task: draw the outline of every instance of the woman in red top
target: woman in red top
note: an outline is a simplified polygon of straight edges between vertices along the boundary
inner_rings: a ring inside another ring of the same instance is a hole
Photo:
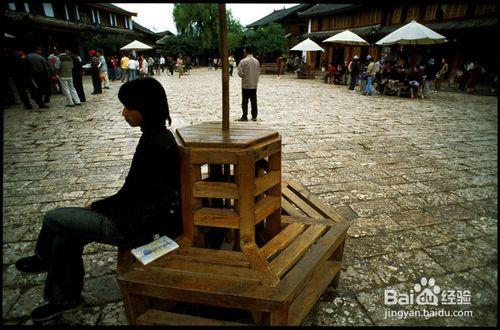
[[[329,63],[327,68],[327,72],[325,78],[325,82],[330,83],[334,83],[335,75],[335,74],[337,70],[335,66],[330,63]]]

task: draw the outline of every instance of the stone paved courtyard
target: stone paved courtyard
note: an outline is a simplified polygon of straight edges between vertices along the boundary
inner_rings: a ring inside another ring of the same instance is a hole
[[[302,324],[307,325],[496,325],[497,316],[497,98],[493,97],[440,92],[425,100],[379,96],[367,97],[348,92],[345,86],[328,85],[319,80],[296,80],[290,74],[279,79],[274,76],[261,76],[259,91],[259,125],[275,129],[283,136],[283,176],[296,179],[352,223],[346,245],[339,289],[328,288]],[[140,133],[139,129],[130,128],[121,116],[122,107],[116,96],[121,82],[115,82],[101,95],[91,95],[90,78],[85,76],[87,102],[81,107],[67,108],[62,95],[53,96],[49,109],[28,111],[19,106],[4,110],[3,149],[3,324],[30,324],[29,312],[43,302],[42,293],[45,275],[24,276],[15,270],[13,263],[18,258],[32,253],[44,212],[55,207],[84,205],[93,200],[112,194],[122,186]],[[86,281],[83,294],[87,304],[81,312],[68,315],[52,323],[96,325],[126,324],[120,293],[115,278],[116,248],[91,243],[85,250]],[[173,121],[172,129],[206,121],[221,120],[221,86],[220,71],[209,71],[205,68],[193,70],[190,75],[180,78],[163,75],[159,77],[167,92]],[[471,305],[407,306],[384,306],[384,290],[391,289],[409,293],[422,277],[433,278],[441,290],[470,291]],[[427,309],[451,311],[472,310],[474,315],[468,317],[384,318],[387,310],[421,311]],[[240,79],[235,76],[230,81],[231,120],[240,117]]]

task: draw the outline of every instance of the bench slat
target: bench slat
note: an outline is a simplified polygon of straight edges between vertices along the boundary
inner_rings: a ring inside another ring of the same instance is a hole
[[[301,293],[299,294],[290,307],[289,314],[289,320],[288,325],[293,326],[298,326],[308,313],[339,271],[341,268],[341,263],[337,261],[326,261],[316,273],[315,273]]]
[[[271,269],[281,278],[287,271],[291,269],[300,258],[306,253],[307,249],[315,243],[318,239],[328,228],[328,227],[321,225],[312,225],[289,246],[271,262]]]
[[[292,241],[296,239],[305,229],[305,225],[297,223],[292,223],[284,229],[276,236],[271,240],[264,245],[260,250],[261,254],[267,259],[269,259],[285,249],[286,247],[290,245]]]
[[[212,319],[189,315],[170,312],[151,309],[140,315],[137,319],[137,325],[159,325],[182,326],[246,326],[250,324],[248,324],[226,321],[222,320]]]
[[[290,200],[293,204],[294,204],[309,217],[317,218],[321,218],[325,217],[323,216],[312,207],[303,200],[288,187],[283,185],[282,189],[282,193],[286,199]]]
[[[303,186],[295,180],[287,180],[285,184],[287,184],[291,189],[294,192],[301,195],[303,200],[306,200],[308,204],[312,205],[315,209],[323,215],[323,217],[329,218],[335,222],[339,222],[344,221],[340,215],[334,211],[327,205],[316,197],[316,196],[311,193]]]
[[[194,224],[200,226],[220,227],[227,228],[233,228],[238,229],[240,222],[240,218],[233,210],[229,209],[224,209],[203,207],[193,212],[194,220]]]
[[[172,255],[174,259],[184,260],[188,261],[207,262],[217,264],[232,266],[246,267],[250,268],[250,264],[242,252],[221,250],[212,249],[208,249],[193,247],[187,247],[182,249],[179,249]]]

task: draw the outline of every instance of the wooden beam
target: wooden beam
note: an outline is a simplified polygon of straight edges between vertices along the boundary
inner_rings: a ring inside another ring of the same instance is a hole
[[[220,3],[219,6],[220,32],[221,43],[220,44],[220,49],[222,64],[222,91],[223,97],[222,102],[223,106],[222,127],[223,132],[229,132],[229,78],[228,55],[227,28],[226,13],[226,8],[225,3]]]

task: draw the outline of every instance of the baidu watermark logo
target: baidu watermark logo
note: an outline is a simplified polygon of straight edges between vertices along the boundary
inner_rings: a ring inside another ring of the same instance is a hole
[[[419,283],[414,284],[414,287],[408,292],[402,292],[392,289],[386,289],[384,293],[384,304],[388,306],[409,306],[414,305],[423,306],[456,305],[471,305],[471,294],[470,290],[445,290],[437,285],[434,278],[430,278],[422,277]],[[459,317],[468,316],[472,316],[472,311],[453,311],[441,309],[442,310],[430,310],[424,309],[423,311],[417,310],[414,311],[402,310],[397,311],[393,310],[386,310],[384,319],[391,317],[395,317],[401,319],[411,317],[418,317],[422,316],[426,318],[440,316],[447,317],[454,316]]]

